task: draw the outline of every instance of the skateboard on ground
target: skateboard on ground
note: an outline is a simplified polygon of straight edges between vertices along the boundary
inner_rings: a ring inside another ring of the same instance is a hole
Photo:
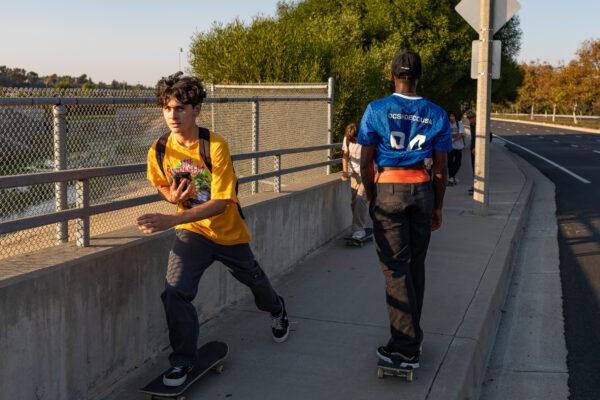
[[[366,228],[365,230],[366,236],[361,239],[355,239],[350,235],[344,236],[344,240],[346,245],[349,246],[361,247],[367,242],[372,240],[373,238],[373,232],[372,228]]]
[[[199,379],[211,370],[216,373],[221,374],[224,369],[223,362],[228,353],[228,345],[222,342],[212,341],[204,345],[198,349],[198,363],[191,371],[188,375],[186,380],[182,385],[175,387],[171,387],[163,385],[163,375],[165,371],[147,385],[139,390],[145,394],[147,400],[170,399],[185,400],[184,392]]]
[[[387,362],[380,359],[377,365],[377,375],[379,379],[383,379],[386,376],[395,376],[405,378],[408,382],[412,382],[414,377],[412,368],[402,368],[395,364],[391,364]]]

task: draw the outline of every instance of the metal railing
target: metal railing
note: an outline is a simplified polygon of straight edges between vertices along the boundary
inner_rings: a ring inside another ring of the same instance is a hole
[[[494,116],[503,116],[524,117],[531,117],[531,113],[510,113],[492,112],[491,115]],[[600,120],[600,116],[590,115],[581,115],[577,114],[574,116],[578,119],[595,120]],[[551,119],[554,115],[551,113],[534,113],[533,116],[540,118]],[[574,118],[573,114],[557,114],[553,117],[561,119],[572,119]]]
[[[82,246],[90,240],[86,233],[91,222],[91,235],[100,235],[133,223],[132,217],[140,212],[168,212],[168,204],[147,202],[156,198],[145,178],[144,169],[137,164],[145,161],[150,143],[166,131],[162,113],[150,91],[106,91],[84,90],[60,91],[16,88],[0,88],[0,179],[13,186],[0,186],[0,259],[74,240]],[[333,79],[326,83],[312,84],[226,85],[210,85],[209,93],[197,122],[222,136],[228,143],[239,179],[241,197],[264,191],[277,191],[289,184],[328,173],[331,164],[319,162],[325,159],[331,160],[331,147],[324,147],[309,154],[287,148],[332,144]],[[34,228],[15,232],[16,220]],[[47,173],[68,172],[75,175],[57,175],[50,179]],[[31,182],[40,182],[31,187],[24,184],[31,176],[37,176]],[[80,209],[89,209],[92,213],[82,213]],[[40,220],[48,224],[40,226]]]
[[[91,206],[89,202],[89,179],[128,174],[146,171],[146,163],[115,166],[80,169],[0,177],[0,189],[4,189],[43,184],[65,184],[71,181],[76,182],[75,188],[76,196],[75,208],[58,210],[54,212],[30,217],[26,217],[0,223],[0,234],[5,234],[52,224],[66,224],[70,220],[76,220],[75,239],[77,246],[84,247],[89,246],[90,240],[90,216],[103,213],[146,204],[162,200],[158,194],[148,195],[129,199],[110,202]],[[232,155],[233,161],[273,157],[275,171],[249,176],[241,177],[237,180],[241,184],[270,178],[274,178],[274,191],[278,193],[281,191],[280,177],[284,175],[310,169],[333,165],[341,163],[341,159],[331,160],[284,169],[280,168],[282,155],[334,149],[341,147],[341,143],[290,149],[284,149]]]

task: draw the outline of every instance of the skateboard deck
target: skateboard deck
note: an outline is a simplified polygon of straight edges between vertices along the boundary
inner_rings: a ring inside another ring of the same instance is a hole
[[[219,374],[224,371],[223,362],[228,353],[228,344],[221,342],[213,341],[205,344],[198,349],[198,363],[188,375],[187,379],[182,385],[175,387],[171,387],[163,385],[163,375],[166,370],[139,391],[146,394],[146,400],[163,399],[170,399],[185,400],[183,393],[199,379],[211,370]]]
[[[373,240],[373,231],[370,227],[365,229],[366,235],[361,239],[355,239],[350,235],[344,236],[344,240],[346,245],[348,246],[352,246],[361,247],[366,243],[372,240]]]
[[[377,375],[379,379],[383,379],[386,376],[393,376],[405,378],[408,382],[412,382],[414,377],[413,370],[412,368],[402,368],[394,364],[389,363],[380,359],[377,365]]]

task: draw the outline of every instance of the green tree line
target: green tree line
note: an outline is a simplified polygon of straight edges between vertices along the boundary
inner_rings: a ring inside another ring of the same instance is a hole
[[[516,101],[498,105],[494,108],[500,111],[530,112],[533,119],[533,113],[551,112],[554,120],[556,113],[573,115],[575,122],[577,122],[577,114],[585,114],[600,115],[600,39],[584,41],[578,50],[574,59],[567,63],[554,66],[546,62],[534,61],[518,65],[523,77],[523,82],[519,89]]]
[[[72,88],[95,89],[146,89],[141,85],[130,85],[126,82],[119,82],[115,80],[109,83],[100,82],[96,83],[89,77],[85,74],[75,77],[66,75],[62,76],[55,74],[44,76],[40,76],[35,72],[19,68],[11,68],[4,66],[0,66],[0,87],[15,87],[38,88],[50,88],[63,89]]]
[[[206,80],[215,83],[274,82],[325,82],[329,76],[335,77],[335,136],[339,140],[346,122],[359,120],[367,104],[374,99],[388,95],[393,91],[390,67],[392,57],[401,47],[419,52],[422,58],[424,71],[419,92],[449,110],[460,112],[474,103],[476,83],[470,77],[471,43],[478,36],[454,9],[459,0],[307,0],[293,2],[280,2],[275,17],[256,17],[249,25],[237,20],[227,24],[216,24],[208,31],[195,33],[190,50],[190,62],[194,72]],[[518,18],[513,18],[495,37],[503,41],[502,67],[503,75],[501,81],[495,81],[494,101],[514,101],[521,77],[515,58],[520,46],[521,31]]]

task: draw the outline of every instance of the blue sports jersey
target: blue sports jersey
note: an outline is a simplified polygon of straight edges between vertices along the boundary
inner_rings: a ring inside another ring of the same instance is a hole
[[[409,97],[395,93],[392,95],[372,102],[368,105],[361,121],[357,142],[362,145],[376,145],[375,162],[378,166],[384,167],[405,166],[414,164],[432,156],[432,151],[448,152],[452,150],[451,130],[446,112],[442,108],[422,97]]]

